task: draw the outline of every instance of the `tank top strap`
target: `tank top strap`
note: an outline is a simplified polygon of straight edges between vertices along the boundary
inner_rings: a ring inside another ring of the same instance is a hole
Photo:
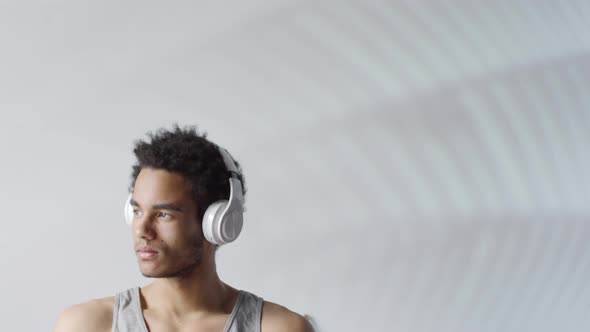
[[[148,331],[143,318],[139,293],[139,287],[133,287],[116,294],[114,304],[113,313],[112,332],[146,332]]]
[[[226,326],[223,332],[260,332],[261,330],[260,326],[261,325],[263,298],[243,290],[239,291],[238,299],[226,324]]]

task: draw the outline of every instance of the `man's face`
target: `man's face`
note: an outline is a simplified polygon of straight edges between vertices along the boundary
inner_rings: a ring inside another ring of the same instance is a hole
[[[189,182],[182,176],[161,169],[143,168],[136,179],[132,200],[134,215],[132,226],[136,254],[141,272],[144,276],[157,278],[168,277],[181,277],[193,271],[201,262],[203,243],[203,238],[201,226],[197,219],[197,209],[193,200]]]

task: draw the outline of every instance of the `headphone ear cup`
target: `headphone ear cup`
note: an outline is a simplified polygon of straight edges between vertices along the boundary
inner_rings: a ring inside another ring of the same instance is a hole
[[[130,202],[132,198],[132,194],[129,194],[129,195],[125,203],[124,211],[125,215],[125,220],[128,226],[131,226],[133,219],[134,215],[133,211],[133,207],[131,206]]]
[[[228,211],[224,216],[221,228],[223,236],[227,243],[232,242],[237,239],[241,232],[243,224],[243,211],[239,210]]]
[[[221,236],[220,231],[221,215],[229,202],[226,200],[221,200],[211,204],[207,209],[203,217],[202,226],[203,233],[208,242],[218,245],[222,245],[225,244]]]
[[[226,200],[220,200],[210,205],[204,214],[202,226],[205,238],[210,242],[217,245],[223,245],[234,241],[238,237],[241,232],[243,224],[243,213],[241,209],[230,208],[227,212],[229,202]]]

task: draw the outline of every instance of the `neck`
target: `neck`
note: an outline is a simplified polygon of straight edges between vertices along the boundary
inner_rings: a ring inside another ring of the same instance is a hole
[[[214,261],[203,260],[200,265],[187,275],[181,277],[167,278],[159,278],[149,285],[140,289],[144,299],[146,308],[169,313],[175,316],[182,316],[190,313],[194,313],[198,312],[203,313],[209,312],[230,311],[233,305],[228,305],[237,296],[237,291],[221,281],[217,273]]]

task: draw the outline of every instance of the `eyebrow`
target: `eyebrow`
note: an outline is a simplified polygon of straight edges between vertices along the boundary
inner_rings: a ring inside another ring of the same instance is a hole
[[[153,205],[152,204],[152,208],[155,209],[170,210],[174,211],[183,212],[183,210],[178,206],[174,204],[170,203],[162,203]],[[131,199],[130,202],[131,205],[139,207],[141,206],[133,199]]]

